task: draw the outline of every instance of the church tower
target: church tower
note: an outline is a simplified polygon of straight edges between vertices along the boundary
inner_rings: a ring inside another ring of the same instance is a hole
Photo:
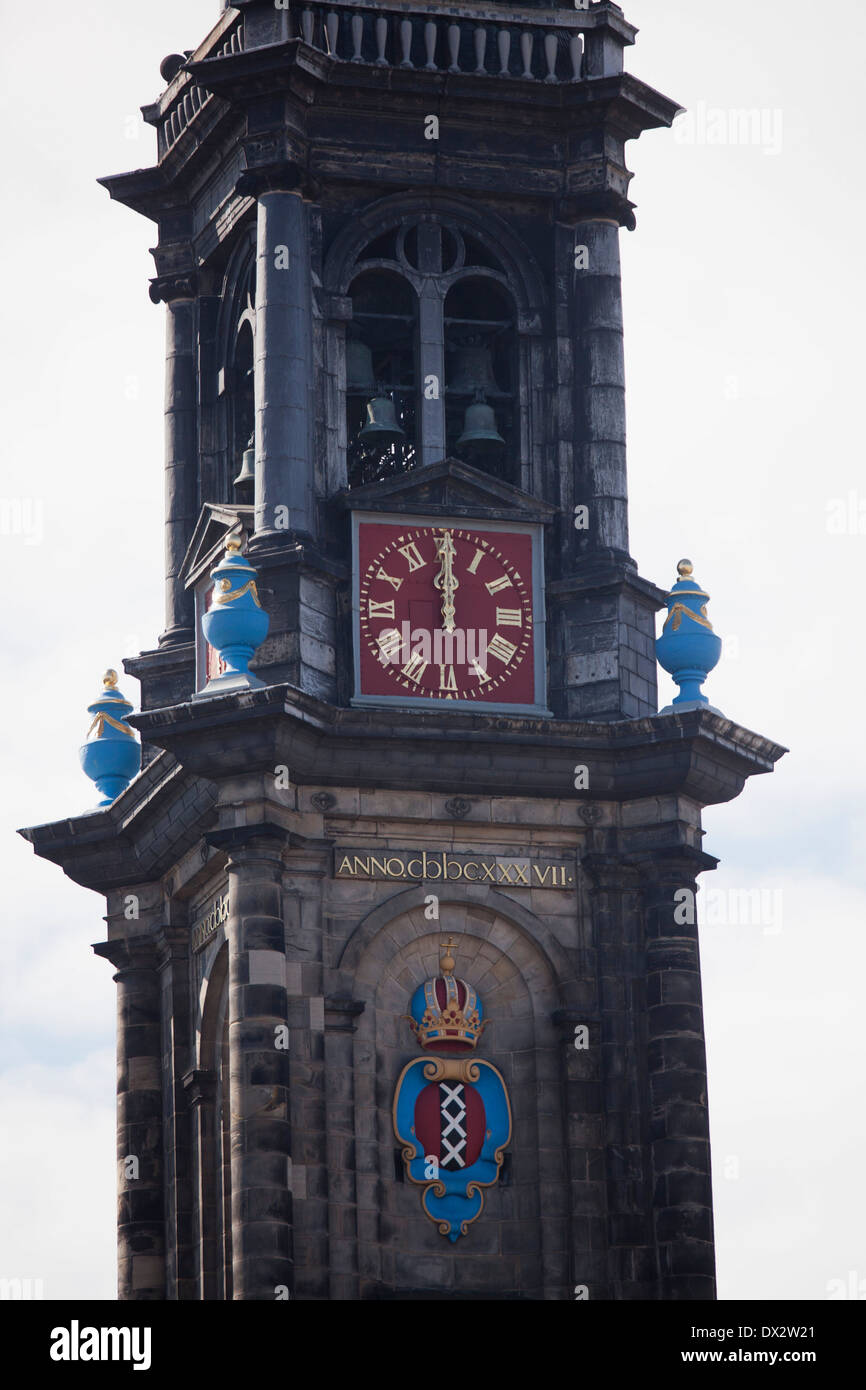
[[[143,770],[109,788],[102,809],[24,832],[38,853],[108,900],[108,938],[93,948],[114,967],[118,1002],[118,1295],[124,1299],[712,1299],[715,1293],[707,1086],[694,894],[698,875],[717,863],[702,850],[701,809],[733,798],[784,751],[712,710],[697,688],[669,712],[657,713],[654,614],[668,603],[674,628],[707,633],[706,596],[684,563],[673,596],[640,576],[629,553],[619,233],[634,226],[625,145],[646,130],[671,125],[678,106],[623,70],[636,31],[617,5],[457,0],[235,0],[197,49],[165,58],[162,95],[143,112],[157,135],[156,165],[102,180],[110,195],[156,223],[154,299],[166,317],[165,618],[157,645],[123,662],[141,688],[140,713],[129,719],[112,677],[95,709],[95,738],[142,736]]]

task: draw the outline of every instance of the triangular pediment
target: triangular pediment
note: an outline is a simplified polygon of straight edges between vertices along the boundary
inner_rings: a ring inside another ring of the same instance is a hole
[[[203,506],[196,524],[180,570],[180,576],[185,588],[194,586],[216,561],[230,532],[235,531],[241,538],[252,533],[254,524],[254,506],[242,504],[220,504],[208,503]]]
[[[345,510],[383,511],[422,515],[450,515],[471,516],[479,519],[550,522],[556,514],[558,508],[455,458],[448,459],[339,493],[332,501]]]

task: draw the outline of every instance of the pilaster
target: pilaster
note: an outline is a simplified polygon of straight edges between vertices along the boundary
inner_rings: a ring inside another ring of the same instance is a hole
[[[193,1231],[191,1118],[183,1081],[191,1056],[191,1024],[189,998],[189,928],[184,925],[160,926],[155,936],[161,1000],[161,1032],[166,1235],[166,1298],[184,1300],[196,1297]]]
[[[165,1234],[161,1020],[161,1002],[156,948],[151,940],[128,939],[95,944],[94,952],[114,965],[117,988],[117,1068],[118,1256],[118,1300],[123,1301],[165,1300],[167,1280]]]
[[[645,911],[647,1015],[647,1052],[654,1235],[658,1265],[659,1297],[668,1300],[710,1300],[716,1298],[707,1073],[696,909],[697,875],[704,869],[714,868],[717,862],[697,849],[660,851],[640,864]]]
[[[285,933],[281,900],[283,837],[265,832],[258,836],[245,832],[230,846],[228,863],[230,911],[227,927],[229,954],[229,1040],[233,1299],[273,1301],[283,1289],[293,1292],[292,1201],[288,1175],[291,1146],[289,1108],[289,1051],[285,1048],[287,1020]]]

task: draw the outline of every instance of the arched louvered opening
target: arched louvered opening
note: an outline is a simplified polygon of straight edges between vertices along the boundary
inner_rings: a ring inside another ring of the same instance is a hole
[[[416,463],[417,327],[417,300],[411,285],[399,274],[380,268],[362,272],[353,282],[350,292],[353,314],[346,341],[346,413],[347,467],[349,486],[356,486],[411,469]]]

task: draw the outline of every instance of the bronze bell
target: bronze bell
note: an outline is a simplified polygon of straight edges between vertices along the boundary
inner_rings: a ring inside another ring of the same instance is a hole
[[[455,393],[475,395],[479,392],[497,392],[499,388],[494,375],[492,353],[489,345],[470,343],[462,346],[455,352],[453,369],[448,384],[450,390]]]
[[[241,470],[233,481],[233,487],[242,488],[255,483],[255,450],[251,439],[249,446],[243,451]]]
[[[398,423],[394,402],[390,397],[376,396],[367,403],[367,421],[359,431],[358,439],[366,445],[386,447],[398,443],[405,438],[405,432]]]
[[[373,393],[376,388],[371,348],[359,339],[348,339],[346,347],[346,379],[347,389]]]
[[[498,432],[494,411],[487,402],[479,398],[466,409],[463,432],[457,441],[457,448],[469,446],[480,452],[493,452],[505,447],[505,441]]]

